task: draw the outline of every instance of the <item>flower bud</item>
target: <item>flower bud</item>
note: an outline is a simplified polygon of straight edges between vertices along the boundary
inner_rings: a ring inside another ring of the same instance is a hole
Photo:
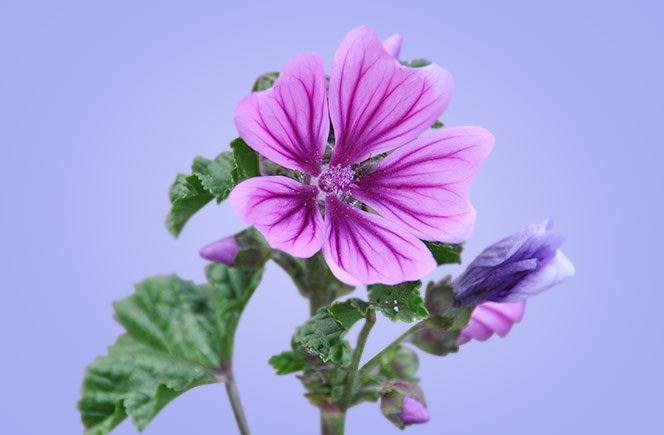
[[[403,397],[403,405],[404,411],[399,416],[405,425],[415,424],[419,424],[428,422],[431,419],[427,409],[422,402],[417,399],[407,396]]]
[[[416,352],[409,347],[400,345],[396,347],[383,358],[380,364],[382,373],[389,379],[412,380],[419,366],[419,360]]]
[[[202,258],[213,262],[222,263],[231,266],[235,266],[235,257],[241,249],[234,236],[229,236],[212,243],[202,248],[199,253]]]
[[[561,236],[553,234],[550,230],[552,224],[549,219],[540,224],[528,226],[523,230],[506,238],[484,250],[452,284],[455,294],[455,306],[474,306],[486,301],[503,302],[514,302],[521,301],[549,288],[574,274],[574,266],[558,249],[564,240]]]
[[[454,353],[458,351],[458,340],[460,332],[458,329],[454,330],[430,328],[425,327],[416,331],[409,337],[409,341],[423,351],[438,356],[444,356],[450,353]]]
[[[388,389],[381,397],[381,410],[385,417],[398,427],[403,429],[406,426],[428,422],[430,418],[428,411],[424,402],[424,397],[422,391],[416,384],[396,383],[388,383]]]

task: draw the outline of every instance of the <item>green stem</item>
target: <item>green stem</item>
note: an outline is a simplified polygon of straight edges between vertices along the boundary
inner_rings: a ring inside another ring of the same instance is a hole
[[[397,346],[406,338],[411,334],[422,328],[426,326],[426,321],[421,321],[410,328],[385,348],[366,363],[360,370],[360,375],[364,374],[378,364],[384,355],[389,352]]]
[[[345,412],[341,412],[336,406],[331,405],[326,407],[322,407],[320,412],[321,420],[321,435],[343,435],[345,428]]]
[[[357,344],[352,357],[352,361],[347,373],[346,383],[340,405],[341,410],[345,413],[351,403],[352,396],[360,360],[370,332],[376,321],[375,311],[370,310],[367,314],[365,323],[359,334]]]
[[[241,435],[249,435],[250,431],[249,430],[247,421],[244,413],[236,383],[230,368],[226,370],[225,377],[225,386],[239,430]]]

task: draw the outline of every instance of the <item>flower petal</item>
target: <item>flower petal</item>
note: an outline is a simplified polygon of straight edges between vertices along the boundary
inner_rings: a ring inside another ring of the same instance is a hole
[[[521,321],[525,310],[525,301],[520,302],[510,303],[485,302],[477,305],[473,311],[468,324],[462,331],[457,344],[462,344],[474,339],[481,341],[487,340],[494,332],[503,338],[510,330],[512,325]]]
[[[282,250],[296,257],[310,257],[320,249],[324,238],[322,217],[317,204],[317,198],[318,190],[316,186],[302,184],[292,179],[281,176],[265,176],[250,178],[237,185],[230,194],[228,199],[231,206],[234,210],[246,222],[255,226],[265,237],[272,248]]]
[[[522,279],[503,300],[509,302],[521,301],[526,299],[552,287],[553,286],[571,277],[575,274],[575,267],[567,257],[559,250],[556,251],[552,259],[538,270]]]
[[[403,67],[383,46],[373,31],[363,26],[350,31],[337,51],[332,66],[329,88],[330,113],[335,133],[335,144],[331,163],[346,165],[360,162],[373,155],[396,148],[414,139],[433,124],[446,108],[451,98],[453,86],[451,75],[443,68],[434,64],[420,68]]]
[[[421,239],[451,243],[461,243],[470,236],[475,220],[475,212],[469,201],[469,189],[478,167],[492,148],[494,137],[482,127],[449,127],[426,135],[396,150],[380,162],[374,171],[357,182],[358,188],[351,194],[374,209],[385,218],[402,225]]]
[[[428,422],[430,418],[429,412],[424,404],[415,398],[404,396],[403,399],[403,407],[404,411],[398,415],[404,424],[419,424]]]
[[[333,195],[328,195],[326,199],[326,236],[323,246],[323,254],[331,270],[338,279],[351,285],[361,285],[374,283],[393,284],[419,279],[436,268],[436,263],[430,252],[423,243],[400,227],[377,215],[362,211],[346,204]]]
[[[326,95],[326,79],[322,58],[316,53],[296,54],[283,68],[273,87],[267,90],[253,93],[242,100],[235,110],[234,120],[238,131],[247,144],[261,154],[278,164],[291,169],[300,170],[311,175],[316,176],[320,174],[321,161],[326,145],[329,129],[329,122]]]
[[[382,43],[384,48],[389,54],[395,58],[398,58],[400,51],[403,39],[402,35],[399,33],[393,35],[387,39]]]
[[[516,233],[506,237],[482,251],[480,255],[472,261],[468,268],[479,267],[489,268],[498,266],[508,261],[513,258],[517,261],[538,257],[536,254],[541,250],[547,252],[540,253],[539,258],[546,258],[552,257],[558,247],[562,244],[563,240],[561,236],[554,234],[550,231],[553,225],[552,219],[547,219],[540,223],[529,225],[520,231]]]

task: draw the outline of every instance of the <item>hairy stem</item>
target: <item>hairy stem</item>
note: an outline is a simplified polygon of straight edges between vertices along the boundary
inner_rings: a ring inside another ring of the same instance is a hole
[[[396,339],[385,348],[372,358],[365,364],[364,364],[360,370],[360,375],[364,374],[378,364],[384,355],[389,352],[401,343],[405,339],[410,335],[420,329],[426,326],[426,321],[421,321],[414,325]]]
[[[352,396],[360,360],[370,332],[376,321],[375,311],[370,310],[367,314],[365,323],[359,334],[357,344],[353,354],[351,364],[347,373],[346,383],[340,405],[341,410],[345,413],[345,412],[351,404]]]
[[[246,417],[244,413],[236,383],[231,370],[227,368],[225,375],[225,385],[228,397],[231,403],[232,409],[241,435],[247,435],[250,433]]]
[[[330,405],[321,408],[320,416],[321,418],[321,435],[344,435],[345,426],[345,412],[341,412],[336,406]]]

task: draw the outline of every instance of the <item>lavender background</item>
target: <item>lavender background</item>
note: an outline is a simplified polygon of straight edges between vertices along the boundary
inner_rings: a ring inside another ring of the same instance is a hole
[[[233,107],[249,90],[255,75],[281,67],[296,51],[319,51],[329,67],[336,47],[349,29],[366,23],[384,38],[399,30],[405,36],[402,58],[427,57],[447,67],[456,78],[456,95],[443,119],[448,125],[484,125],[496,135],[496,145],[474,183],[472,198],[480,217],[463,257],[467,264],[485,245],[549,215],[567,239],[563,249],[577,266],[576,278],[528,302],[525,318],[507,338],[465,345],[461,353],[443,359],[422,355],[420,373],[432,415],[430,424],[408,429],[408,433],[491,434],[584,434],[655,433],[664,408],[661,309],[662,180],[663,58],[662,3],[657,1],[453,2],[332,1],[325,3],[246,2],[0,1],[0,143],[2,147],[2,301],[0,318],[2,383],[0,431],[9,435],[82,432],[76,407],[84,367],[114,341],[121,329],[112,319],[111,301],[130,294],[134,282],[155,274],[174,272],[201,281],[204,262],[195,255],[200,246],[245,227],[226,205],[208,207],[191,221],[177,241],[162,225],[168,209],[167,190],[177,172],[186,171],[194,155],[216,156],[236,135],[232,120]],[[271,264],[239,327],[236,374],[254,434],[309,434],[317,432],[317,413],[301,398],[302,388],[293,376],[275,377],[266,360],[288,346],[293,328],[305,320],[307,305],[280,270]],[[195,389],[168,405],[147,429],[146,434],[231,434],[236,432],[222,384]],[[347,433],[398,433],[371,403],[350,410]],[[369,358],[405,327],[380,318],[365,355]],[[127,420],[115,433],[136,433]],[[431,276],[460,272],[460,267],[450,267]]]

